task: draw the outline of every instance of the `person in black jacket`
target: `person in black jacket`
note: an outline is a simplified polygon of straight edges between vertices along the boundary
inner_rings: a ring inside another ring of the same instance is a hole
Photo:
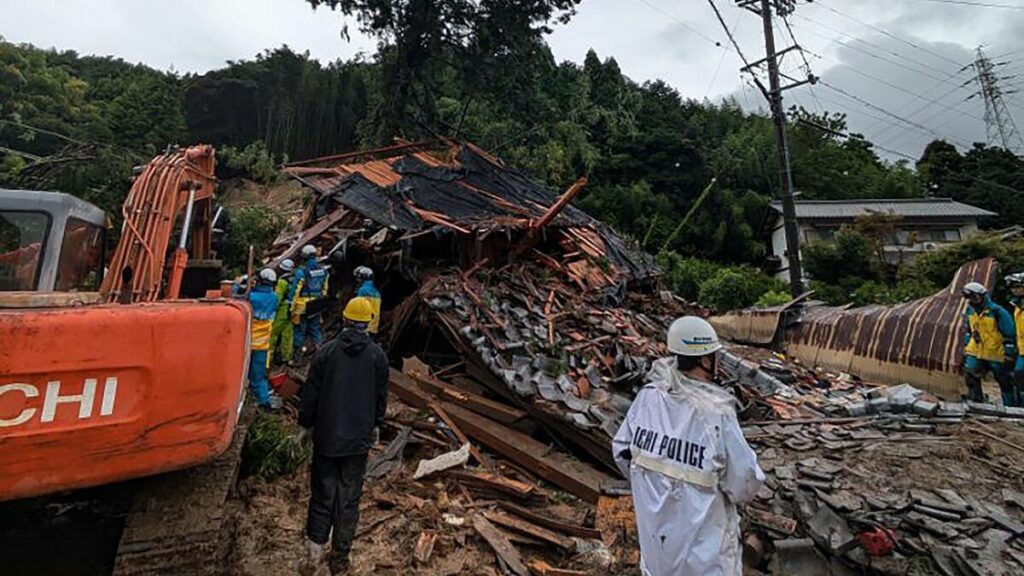
[[[312,362],[307,379],[300,392],[299,423],[307,433],[311,430],[313,445],[310,480],[311,490],[306,528],[309,571],[314,571],[322,560],[324,549],[333,527],[332,548],[328,561],[331,573],[337,575],[347,570],[350,549],[358,521],[360,500],[369,449],[379,440],[379,427],[383,421],[387,404],[388,364],[385,351],[368,336],[367,328],[372,320],[373,305],[365,298],[353,298],[346,306],[343,314],[345,322],[342,332],[318,352]]]

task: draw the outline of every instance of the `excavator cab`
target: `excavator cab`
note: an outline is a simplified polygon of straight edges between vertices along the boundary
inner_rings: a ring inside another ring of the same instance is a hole
[[[99,289],[104,269],[107,217],[102,209],[65,193],[0,189],[0,292],[23,291],[50,292],[93,292]]]

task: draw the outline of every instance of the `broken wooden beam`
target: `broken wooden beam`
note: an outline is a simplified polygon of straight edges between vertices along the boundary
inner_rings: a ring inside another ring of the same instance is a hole
[[[571,551],[575,548],[575,544],[572,539],[542,527],[533,524],[522,519],[502,512],[494,511],[488,511],[483,513],[487,519],[493,523],[548,543],[556,546],[566,551]]]
[[[506,501],[499,501],[498,504],[503,509],[532,523],[557,532],[583,538],[601,540],[602,534],[599,530],[568,523],[539,514],[529,509],[514,503]]]
[[[420,386],[439,398],[446,401],[451,402],[506,425],[514,424],[526,416],[526,412],[499,402],[471,393],[431,377],[418,374],[410,374]]]
[[[520,553],[512,544],[507,537],[482,515],[474,514],[472,521],[475,529],[495,552],[498,558],[517,576],[529,576],[529,571],[523,563]]]
[[[392,368],[390,372],[390,388],[401,400],[416,408],[429,409],[429,404],[436,401],[467,436],[486,446],[499,455],[531,471],[536,475],[586,501],[596,503],[600,494],[600,486],[609,476],[579,461],[550,450],[548,446],[525,434],[449,402],[438,401],[418,386],[412,378]]]
[[[328,214],[327,214],[306,230],[282,253],[265,266],[276,269],[284,259],[293,257],[299,251],[301,247],[307,244],[322,234],[339,221],[350,211],[344,207],[340,207]]]

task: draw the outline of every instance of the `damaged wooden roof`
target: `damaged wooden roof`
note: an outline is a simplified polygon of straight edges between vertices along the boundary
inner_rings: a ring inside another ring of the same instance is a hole
[[[559,196],[471,143],[443,141],[403,144],[382,149],[330,156],[286,165],[283,171],[318,193],[318,214],[329,214],[341,206],[390,229],[412,234],[439,226],[464,236],[474,236],[481,241],[495,231],[530,231],[530,243],[546,229],[554,230],[554,239],[567,245],[566,253],[577,253],[615,269],[605,276],[609,285],[621,277],[634,280],[649,279],[658,273],[652,257],[631,246],[607,226],[569,203],[586,186],[583,178]],[[563,264],[577,267],[571,273],[598,275],[592,270],[582,271],[583,264]]]

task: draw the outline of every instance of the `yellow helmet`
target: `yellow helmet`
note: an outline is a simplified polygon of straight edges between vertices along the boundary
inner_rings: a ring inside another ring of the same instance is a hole
[[[351,299],[347,304],[343,313],[344,318],[353,322],[366,323],[370,323],[373,318],[373,306],[369,299],[364,297],[357,297]]]

